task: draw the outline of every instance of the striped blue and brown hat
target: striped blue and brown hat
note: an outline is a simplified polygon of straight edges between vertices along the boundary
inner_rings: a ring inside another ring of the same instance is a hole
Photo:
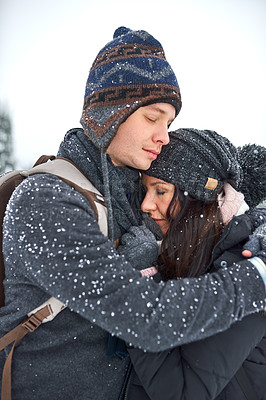
[[[144,30],[133,31],[124,27],[120,27],[115,31],[113,40],[106,45],[98,54],[92,66],[87,80],[83,110],[81,121],[84,131],[91,140],[101,151],[105,151],[115,135],[119,126],[123,122],[135,111],[140,107],[154,103],[163,102],[171,104],[175,107],[177,116],[181,108],[181,97],[177,79],[171,67],[167,61],[161,43]]]

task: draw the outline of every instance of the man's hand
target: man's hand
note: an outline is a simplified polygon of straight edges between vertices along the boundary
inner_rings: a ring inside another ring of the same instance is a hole
[[[116,249],[121,255],[123,254],[127,260],[131,263],[133,267],[139,270],[147,267],[151,267],[153,263],[157,261],[158,255],[158,245],[156,241],[155,237],[151,231],[144,225],[138,226],[132,226],[127,233],[122,236],[120,242],[120,246]]]
[[[154,220],[150,217],[148,213],[143,213],[143,221],[146,227],[155,235],[156,239],[157,240],[159,241],[163,239],[163,234],[159,226],[159,225],[156,224]]]
[[[243,246],[244,250],[242,251],[242,255],[249,258],[250,257],[257,257],[261,258],[266,264],[266,223],[265,223],[261,225],[253,232],[253,234],[249,236],[249,241]]]

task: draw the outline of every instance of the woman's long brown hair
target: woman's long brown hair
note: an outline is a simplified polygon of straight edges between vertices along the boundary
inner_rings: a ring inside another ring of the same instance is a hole
[[[189,195],[185,196],[184,192],[176,187],[173,197],[167,211],[167,217],[170,223],[168,231],[163,240],[161,250],[161,254],[158,261],[158,269],[161,274],[163,281],[180,277],[197,277],[201,275],[206,271],[211,259],[213,249],[221,234],[223,227],[218,206],[216,201],[210,204],[193,198]],[[180,206],[180,211],[175,213],[176,208]]]

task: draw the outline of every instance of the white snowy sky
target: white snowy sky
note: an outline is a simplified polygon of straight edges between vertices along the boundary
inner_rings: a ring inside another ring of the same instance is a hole
[[[42,154],[56,154],[59,143],[68,129],[79,126],[86,80],[91,65],[100,49],[111,39],[115,29],[122,25],[135,29],[146,30],[162,43],[168,60],[176,73],[181,90],[183,107],[171,128],[188,127],[214,130],[228,137],[236,145],[255,143],[266,145],[266,22],[266,0],[127,0],[0,0],[0,107],[10,113],[12,118],[16,160],[19,167],[28,167]]]

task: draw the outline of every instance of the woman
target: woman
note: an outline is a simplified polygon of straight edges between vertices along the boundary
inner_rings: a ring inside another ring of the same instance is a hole
[[[165,281],[182,277],[197,277],[203,274],[242,260],[243,243],[266,215],[258,210],[247,213],[249,207],[244,200],[244,195],[238,191],[243,185],[243,170],[239,164],[237,150],[227,139],[212,131],[201,131],[193,129],[180,129],[170,134],[170,144],[164,147],[158,159],[153,162],[149,170],[141,175],[146,194],[141,207],[161,229],[164,236],[155,276]],[[259,313],[245,318],[228,330],[201,341],[160,353],[145,353],[138,349],[128,348],[134,369],[129,380],[126,400],[161,400],[187,400],[216,399],[223,400],[266,399],[266,317]],[[253,206],[265,198],[265,187],[262,182],[262,193],[254,184],[254,191],[247,196]],[[255,169],[259,181],[263,178],[265,184],[265,165],[264,172]],[[153,274],[155,269],[143,270],[143,276]],[[261,157],[254,152],[253,159],[260,163]],[[189,316],[184,313],[183,324]],[[264,153],[265,163],[265,149],[258,146]],[[215,318],[223,318],[217,314]]]

